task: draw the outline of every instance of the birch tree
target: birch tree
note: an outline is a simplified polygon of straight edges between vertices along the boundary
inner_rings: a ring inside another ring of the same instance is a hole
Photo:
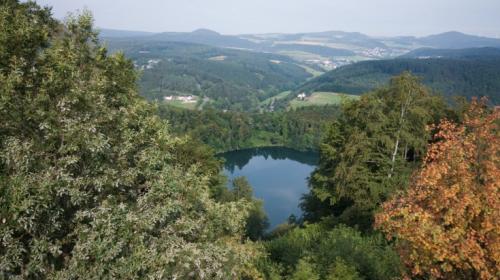
[[[500,275],[500,197],[500,138],[499,133],[500,110],[492,112],[482,104],[473,102],[462,123],[458,124],[445,119],[438,125],[434,143],[429,148],[423,165],[415,175],[407,192],[402,192],[392,199],[383,204],[382,210],[376,217],[376,226],[386,233],[388,238],[396,240],[400,255],[413,276],[434,279],[497,279]]]
[[[404,187],[412,171],[420,161],[430,136],[426,126],[435,122],[444,114],[446,106],[441,98],[431,95],[417,78],[407,72],[392,79],[388,86],[364,95],[357,101],[344,103],[340,119],[331,125],[320,148],[320,162],[311,179],[311,190],[315,197],[332,205],[332,213],[340,217],[344,222],[351,223],[354,215],[358,218],[354,221],[368,229],[371,225],[371,212],[397,190]]]

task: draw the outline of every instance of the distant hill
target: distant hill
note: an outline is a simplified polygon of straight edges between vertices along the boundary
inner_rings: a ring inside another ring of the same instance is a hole
[[[289,34],[263,34],[225,35],[209,29],[199,29],[192,32],[173,32],[153,33],[129,31],[111,30],[103,29],[101,36],[105,39],[121,39],[125,41],[141,41],[180,42],[202,44],[222,48],[244,49],[259,52],[274,53],[288,56],[299,62],[319,71],[327,71],[333,68],[360,61],[367,60],[395,58],[417,49],[422,48],[453,49],[492,47],[500,47],[500,39],[489,38],[465,34],[458,32],[449,32],[423,37],[406,36],[388,37],[375,37],[356,32],[331,31]]]
[[[207,29],[199,29],[192,32],[173,32],[155,33],[136,31],[131,31],[108,29],[101,29],[101,37],[148,37],[147,40],[155,40],[197,43],[220,47],[241,48],[245,48],[255,50],[266,50],[270,47],[281,44],[286,45],[308,45],[321,47],[354,51],[377,48],[388,49],[394,48],[394,44],[398,45],[397,48],[410,48],[407,50],[412,50],[419,47],[425,47],[445,49],[455,49],[489,47],[500,47],[500,39],[484,37],[466,34],[454,31],[422,37],[407,36],[387,37],[382,38],[369,36],[358,32],[331,31],[290,34],[259,34],[237,35],[223,35],[218,32]]]
[[[470,35],[454,31],[420,38],[417,41],[421,44],[426,46],[435,48],[452,49],[474,48],[483,47],[500,47],[500,39],[490,38],[478,36]]]
[[[428,59],[398,59],[361,62],[339,68],[324,74],[307,82],[295,91],[299,92],[303,91],[308,92],[338,92],[352,94],[360,94],[386,84],[391,77],[405,71],[409,71],[421,77],[423,82],[428,86],[449,98],[453,96],[464,96],[469,98],[473,96],[488,96],[494,104],[500,104],[500,58],[496,57],[489,59],[438,59],[434,58]]]
[[[356,55],[355,52],[345,49],[332,48],[319,45],[294,44],[293,44],[277,44],[267,49],[274,52],[293,51],[301,51],[328,57],[351,56]]]
[[[100,37],[107,38],[113,38],[134,37],[139,37],[150,36],[154,34],[155,33],[140,31],[131,31],[125,30],[105,29],[99,29],[100,34]]]
[[[193,95],[209,97],[211,105],[219,109],[224,109],[244,111],[252,111],[258,109],[262,101],[283,91],[293,89],[308,79],[311,75],[294,61],[288,57],[274,54],[253,52],[241,50],[220,48],[197,44],[189,43],[152,40],[118,40],[107,40],[111,51],[122,50],[129,57],[134,60],[136,67],[143,70],[139,84],[141,94],[151,100],[162,100],[164,96],[173,95]]]
[[[443,58],[466,59],[491,59],[492,57],[496,57],[500,58],[500,48],[486,47],[481,48],[477,48],[455,49],[443,49],[423,48],[417,49],[406,54],[400,57],[403,58]]]
[[[355,45],[360,47],[371,48],[386,48],[387,46],[382,42],[378,39],[358,32],[329,31],[328,31],[324,32],[310,33],[303,34],[305,38],[310,37],[315,38],[313,37],[326,38],[329,42],[334,43],[350,45]]]
[[[312,32],[308,33],[286,34],[273,34],[251,35],[247,37],[270,41],[278,42],[282,41],[287,42],[294,41],[301,42],[316,42],[321,43],[326,46],[331,43],[348,46],[355,46],[365,48],[377,48],[375,47],[385,48],[386,45],[377,39],[361,33],[357,32],[331,31],[327,31],[323,32]]]
[[[184,93],[203,94],[210,97],[217,108],[254,110],[258,103],[283,91],[295,88],[311,76],[300,65],[311,71],[324,71],[333,66],[344,66],[311,80],[298,89],[306,91],[331,91],[358,94],[372,89],[376,86],[385,84],[390,77],[407,70],[421,76],[426,84],[448,96],[455,95],[489,95],[498,103],[500,77],[498,63],[500,40],[454,32],[450,32],[418,38],[410,36],[377,38],[354,32],[331,31],[310,33],[284,34],[223,35],[209,29],[200,29],[192,32],[171,32],[150,34],[143,32],[104,30],[101,35],[113,49],[122,49],[138,63],[138,67],[146,67],[141,80],[141,88],[144,95],[151,99],[159,99],[166,94]],[[148,60],[153,60],[157,64],[147,67]],[[363,60],[380,60],[344,65]],[[401,57],[395,60],[386,60],[395,57]],[[234,49],[252,50],[245,52]],[[429,58],[424,60],[416,58]]]
[[[206,29],[199,29],[192,32],[170,32],[154,34],[146,39],[151,40],[165,41],[176,42],[184,42],[202,44],[218,47],[231,48],[250,49],[252,50],[259,49],[258,45],[248,40],[237,37],[239,36],[223,35],[218,33],[214,31]]]

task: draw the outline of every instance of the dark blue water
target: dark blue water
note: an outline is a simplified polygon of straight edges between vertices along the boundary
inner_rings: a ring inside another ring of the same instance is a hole
[[[273,147],[268,148],[259,148],[236,151],[225,153],[220,155],[226,160],[224,172],[229,179],[240,176],[245,176],[254,189],[254,197],[264,200],[264,208],[268,215],[271,228],[286,221],[291,214],[300,217],[301,211],[298,205],[303,194],[308,192],[307,183],[308,178],[318,162],[318,154],[311,152],[301,152],[287,148]]]

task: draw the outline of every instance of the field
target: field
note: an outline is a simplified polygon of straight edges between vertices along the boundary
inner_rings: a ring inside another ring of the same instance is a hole
[[[351,95],[339,93],[327,92],[314,92],[308,97],[303,101],[296,99],[292,100],[289,105],[289,108],[293,108],[293,109],[301,107],[310,106],[333,105],[340,104],[343,100],[348,99],[357,99],[360,97],[356,95]]]
[[[271,103],[273,99],[277,100],[282,99],[288,96],[288,93],[289,95],[291,91],[286,91],[279,93],[279,94],[266,99],[260,102],[262,103],[259,103],[263,106],[266,106],[270,104],[270,101]]]
[[[172,106],[185,109],[194,110],[197,108],[198,102],[188,103],[184,102],[180,100],[174,100],[170,101],[163,101],[164,103],[169,105]],[[196,100],[198,101],[198,97]]]
[[[301,51],[279,51],[278,54],[288,56],[298,61],[315,60],[325,60],[328,59],[324,57],[319,55],[307,52]]]
[[[313,75],[313,76],[308,79],[311,79],[317,77],[323,74],[324,72],[319,71],[312,68],[308,66],[304,65],[301,65],[297,64],[306,70],[308,72]]]

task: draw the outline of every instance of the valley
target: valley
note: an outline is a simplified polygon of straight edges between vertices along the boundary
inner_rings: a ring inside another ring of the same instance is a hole
[[[191,32],[183,33],[141,33],[111,30],[101,30],[101,36],[112,52],[122,51],[133,60],[136,66],[142,72],[139,84],[141,94],[150,100],[170,103],[171,105],[192,110],[210,106],[220,110],[252,112],[271,112],[277,110],[287,110],[301,106],[335,104],[338,99],[335,94],[328,96],[327,92],[358,95],[387,83],[389,78],[404,71],[409,71],[422,78],[424,83],[445,97],[458,96],[469,97],[473,95],[488,96],[494,104],[498,104],[500,57],[500,40],[451,32],[425,37],[371,37],[360,33],[335,31],[327,32],[286,34],[223,35],[210,30],[202,29]],[[192,96],[197,102],[164,101],[166,96]],[[304,92],[310,101],[302,102],[296,97]]]
[[[270,280],[491,280],[499,277],[500,228],[500,39],[449,31],[456,29],[494,36],[500,23],[499,2],[433,1],[285,1],[104,1],[6,0],[0,2],[0,279],[105,279]],[[417,36],[374,36],[348,31],[303,32],[335,28],[381,34],[437,34]],[[203,28],[188,32],[158,32],[162,30],[193,30],[201,25],[227,31],[230,35]],[[94,24],[135,29],[156,30],[152,32],[96,28]]]

